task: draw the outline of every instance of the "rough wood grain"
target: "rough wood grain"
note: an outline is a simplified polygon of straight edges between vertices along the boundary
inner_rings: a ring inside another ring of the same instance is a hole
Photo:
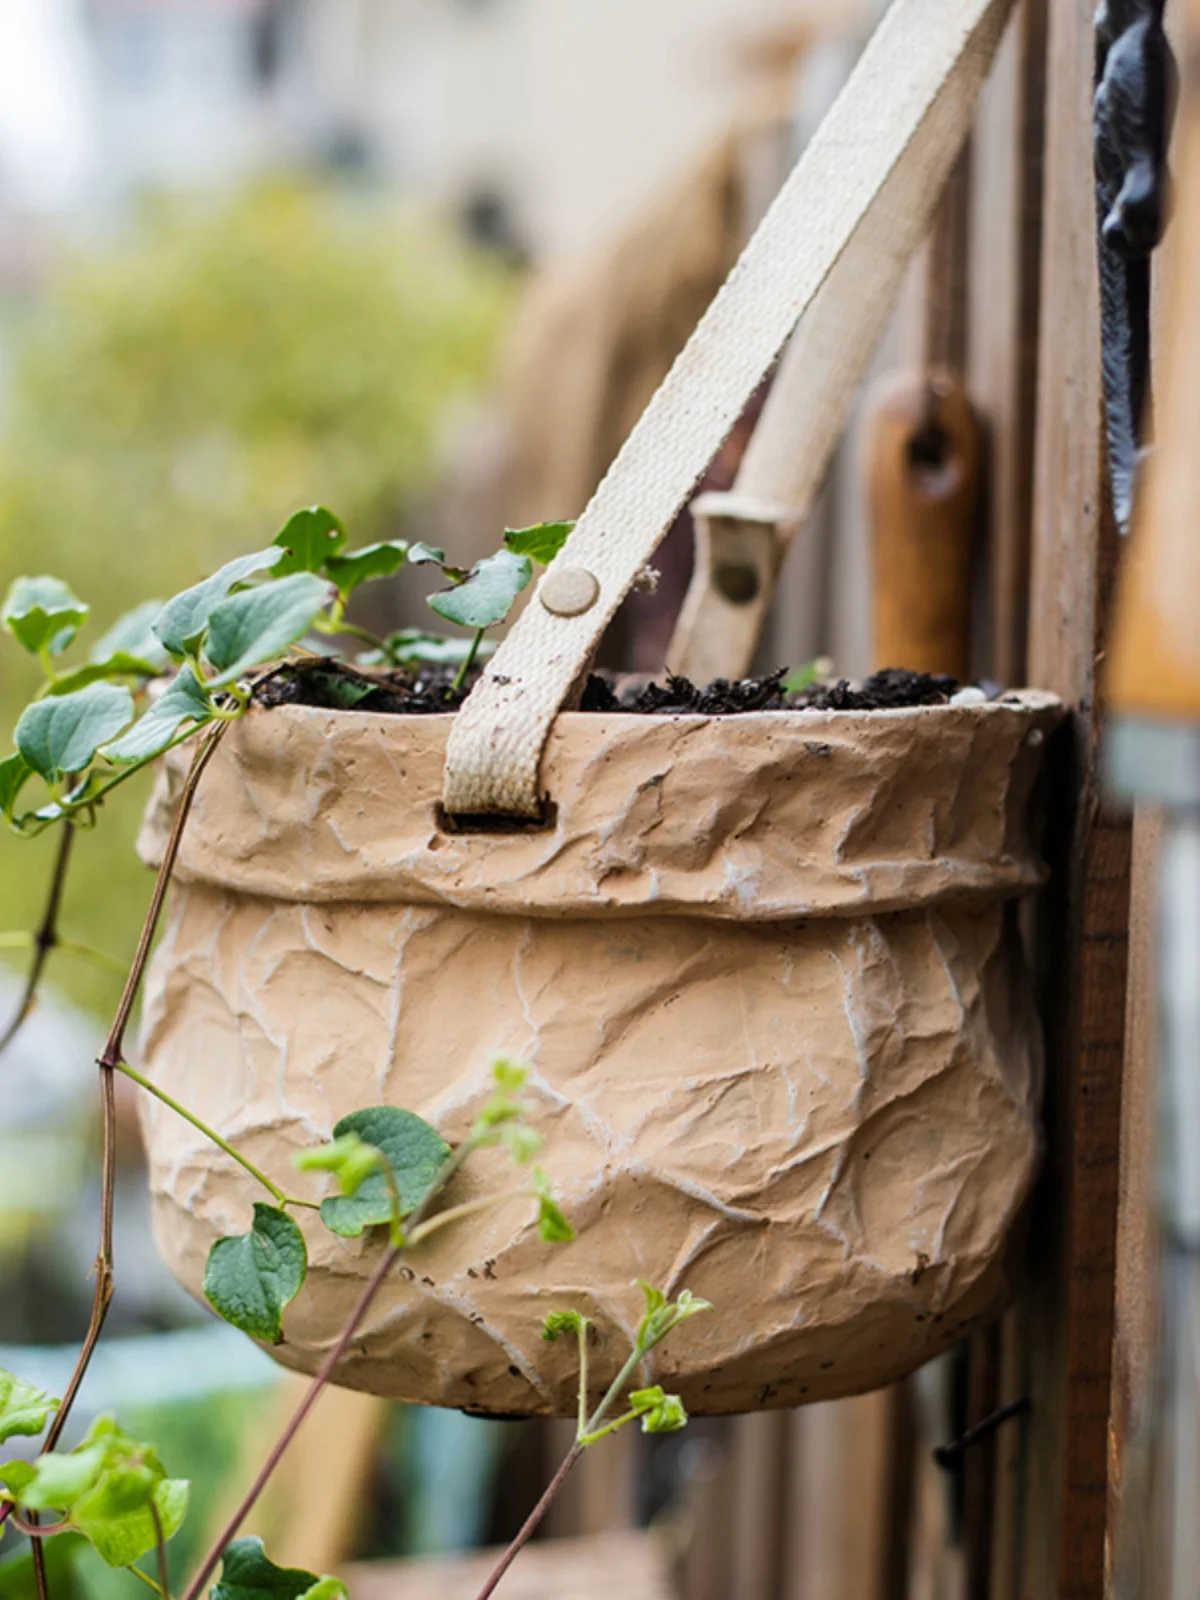
[[[1122,1124],[1113,1347],[1106,1594],[1112,1594],[1115,1542],[1125,1509],[1135,1521],[1140,1512],[1138,1472],[1144,1466],[1141,1430],[1147,1423],[1153,1406],[1154,1358],[1157,1324],[1158,1254],[1154,1206],[1154,1158],[1156,1118],[1156,1046],[1155,919],[1161,816],[1152,809],[1139,809],[1134,819],[1125,1062],[1122,1096]]]
[[[1000,683],[1025,683],[1038,347],[1041,246],[1042,161],[1045,115],[1047,0],[1024,0],[1009,26],[981,101],[972,150],[972,170],[967,375],[969,392],[990,428],[990,461],[986,478],[988,551],[984,574],[986,593],[976,621],[976,666]]]
[[[1044,904],[1039,948],[1047,1035],[1047,1168],[1035,1207],[1025,1324],[1033,1402],[1024,1486],[1023,1598],[1038,1600],[1099,1600],[1103,1584],[1108,1464],[1107,1457],[1131,837],[1127,818],[1106,813],[1098,796],[1094,667],[1106,635],[1116,531],[1102,494],[1098,301],[1093,241],[1090,127],[1093,10],[1088,0],[1060,0],[1050,14],[1041,350],[1030,629],[1030,676],[1057,689],[1077,707],[1075,726],[1060,744],[1058,769],[1051,774],[1052,849],[1059,870]]]

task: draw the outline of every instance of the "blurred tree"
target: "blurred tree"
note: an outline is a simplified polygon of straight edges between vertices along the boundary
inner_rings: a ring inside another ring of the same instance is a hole
[[[338,510],[356,543],[394,535],[435,474],[438,434],[449,408],[483,381],[511,298],[512,275],[425,221],[309,187],[283,183],[253,188],[221,203],[155,202],[121,244],[74,261],[53,281],[16,357],[0,441],[0,594],[17,574],[50,572],[66,579],[95,609],[81,648],[129,604],[181,589],[231,555],[267,544],[292,509],[318,500]],[[99,835],[79,842],[65,920],[76,935],[119,955],[131,947],[147,886],[129,848],[144,790],[132,783]],[[53,845],[0,838],[0,924],[9,929],[32,925]],[[115,995],[113,978],[62,955],[53,977],[83,1003],[106,1007]],[[19,650],[0,647],[0,714],[6,734],[30,687]]]

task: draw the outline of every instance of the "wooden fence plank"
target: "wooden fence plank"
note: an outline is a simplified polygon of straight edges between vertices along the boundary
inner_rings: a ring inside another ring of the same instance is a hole
[[[1030,628],[1030,679],[1062,694],[1077,713],[1049,771],[1054,879],[1042,910],[1041,977],[1047,1032],[1047,1166],[1036,1204],[1024,1322],[1033,1402],[1024,1477],[1023,1596],[1031,1600],[1101,1600],[1107,1508],[1107,1456],[1129,900],[1130,832],[1128,819],[1105,810],[1098,788],[1095,669],[1106,635],[1117,536],[1102,487],[1098,292],[1095,267],[1090,115],[1093,50],[1091,0],[1056,0],[1049,17],[1044,246]]]

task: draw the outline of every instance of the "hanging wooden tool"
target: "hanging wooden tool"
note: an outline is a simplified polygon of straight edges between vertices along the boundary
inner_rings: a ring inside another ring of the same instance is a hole
[[[969,676],[969,631],[972,552],[982,477],[982,429],[961,380],[947,371],[895,374],[882,381],[870,410],[866,449],[869,506],[872,526],[874,659],[876,667],[901,667],[965,679]]]

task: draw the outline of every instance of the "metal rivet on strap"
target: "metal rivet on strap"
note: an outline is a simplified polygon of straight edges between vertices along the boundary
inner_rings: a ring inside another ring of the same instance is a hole
[[[538,591],[539,598],[545,609],[555,615],[569,617],[580,615],[591,608],[599,597],[600,585],[595,576],[585,568],[566,567],[547,574]]]

